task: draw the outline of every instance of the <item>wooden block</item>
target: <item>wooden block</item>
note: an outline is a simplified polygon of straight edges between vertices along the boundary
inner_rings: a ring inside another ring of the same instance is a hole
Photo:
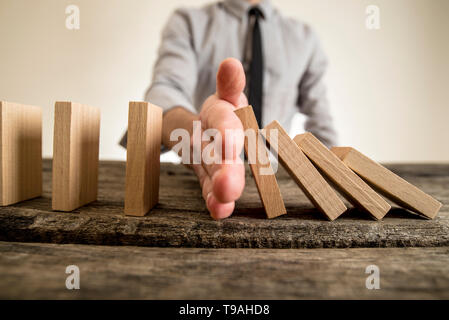
[[[239,108],[234,111],[241,121],[244,129],[247,132],[253,133],[255,146],[249,146],[249,140],[247,134],[245,137],[244,147],[248,160],[260,197],[268,218],[274,218],[281,215],[286,214],[286,210],[278,184],[270,163],[269,160],[267,151],[263,139],[260,135],[258,125],[251,105],[245,107]]]
[[[350,147],[335,147],[330,149],[351,169],[355,172],[374,188],[386,197],[403,207],[432,219],[436,216],[442,204],[435,199],[381,165],[361,153],[355,149]]]
[[[54,139],[53,150],[52,205],[53,210],[66,211],[71,211],[97,199],[98,173],[99,142],[100,128],[100,110],[94,107],[71,102],[56,102],[55,107]]]
[[[277,150],[279,161],[313,204],[332,221],[345,212],[347,208],[335,192],[309,160],[302,151],[289,136],[287,132],[282,127],[279,122],[275,120],[265,127],[262,133],[269,145],[272,144],[272,136],[270,133],[271,130],[277,130]]]
[[[125,214],[135,216],[143,216],[157,204],[159,199],[160,154],[162,125],[162,108],[151,104],[147,102],[129,102],[129,109],[127,147],[126,181],[125,200]]]
[[[0,101],[0,157],[1,161],[0,170],[0,205],[5,206],[25,200],[41,196],[42,192],[42,111],[40,107]]]
[[[375,219],[382,219],[391,207],[385,200],[366,184],[363,180],[347,167],[344,163],[311,133],[306,133],[295,136],[294,142],[300,147],[307,156],[335,185],[344,196],[354,205],[369,212]]]

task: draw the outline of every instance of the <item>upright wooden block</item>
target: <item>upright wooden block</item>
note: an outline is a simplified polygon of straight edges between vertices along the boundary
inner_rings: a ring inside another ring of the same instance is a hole
[[[53,148],[52,206],[53,210],[66,211],[71,211],[97,199],[98,173],[99,142],[100,128],[100,110],[94,107],[71,102],[56,102],[55,107],[54,139]]]
[[[305,133],[296,136],[294,139],[295,143],[300,147],[307,156],[335,185],[344,196],[354,205],[369,212],[375,219],[382,219],[391,207],[384,199],[373,190],[358,176],[352,171],[333,153],[314,136],[310,133]]]
[[[159,199],[160,154],[162,125],[162,109],[147,102],[129,102],[129,109],[127,147],[126,183],[125,198],[125,214],[135,216],[143,216],[157,204]]]
[[[32,106],[0,101],[0,157],[1,161],[0,168],[0,205],[5,206],[42,195],[42,111],[40,107]]]
[[[335,147],[330,150],[337,155],[347,166],[355,172],[374,188],[386,197],[403,207],[432,219],[436,216],[442,204],[432,197],[376,162],[372,160],[355,149],[350,147]]]
[[[342,214],[347,208],[331,187],[321,175],[302,151],[289,136],[276,119],[268,125],[262,133],[269,144],[273,145],[271,130],[277,130],[277,150],[279,161],[313,204],[332,221]]]
[[[245,132],[249,129],[254,135],[255,140],[256,140],[254,148],[250,148],[248,136],[245,136],[244,149],[250,163],[250,167],[262,202],[268,218],[274,218],[281,215],[286,214],[285,206],[278,186],[277,181],[268,158],[268,154],[263,139],[260,135],[258,125],[251,105],[245,107],[239,108],[234,111],[241,121]]]

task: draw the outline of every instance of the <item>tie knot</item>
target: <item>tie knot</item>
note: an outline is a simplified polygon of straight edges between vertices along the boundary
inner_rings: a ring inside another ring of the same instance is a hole
[[[249,16],[255,16],[257,20],[259,17],[264,18],[264,16],[262,12],[259,7],[255,6],[251,8],[248,13],[249,13]]]

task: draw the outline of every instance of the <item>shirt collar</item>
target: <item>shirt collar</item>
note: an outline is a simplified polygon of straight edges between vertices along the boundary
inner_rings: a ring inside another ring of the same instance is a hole
[[[252,6],[248,1],[242,0],[224,0],[223,3],[224,7],[237,17],[241,18],[248,15],[248,12]],[[265,19],[270,19],[273,12],[273,7],[270,0],[261,0],[257,6],[262,12]]]

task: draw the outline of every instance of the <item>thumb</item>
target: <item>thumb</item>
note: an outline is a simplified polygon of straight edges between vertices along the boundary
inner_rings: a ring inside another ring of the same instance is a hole
[[[232,104],[237,107],[239,107],[247,104],[247,100],[243,93],[246,84],[245,73],[242,65],[240,61],[234,58],[227,58],[221,62],[218,70],[217,77],[217,87],[216,89],[218,98],[226,101]]]

